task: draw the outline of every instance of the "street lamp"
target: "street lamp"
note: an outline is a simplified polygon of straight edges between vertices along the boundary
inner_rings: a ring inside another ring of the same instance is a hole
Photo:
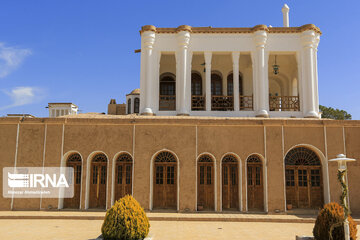
[[[337,162],[338,164],[338,178],[340,182],[342,187],[341,204],[343,205],[344,211],[344,230],[345,240],[350,240],[350,235],[348,217],[349,206],[348,205],[348,188],[345,175],[346,175],[347,169],[346,163],[355,161],[355,159],[347,158],[346,159],[346,155],[342,154],[338,154],[340,155],[337,155],[337,158],[329,160],[329,162]]]

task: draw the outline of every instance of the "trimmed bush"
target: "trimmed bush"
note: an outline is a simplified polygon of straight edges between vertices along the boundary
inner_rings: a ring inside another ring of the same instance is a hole
[[[317,240],[329,240],[330,230],[331,226],[333,226],[332,234],[333,240],[344,240],[344,227],[343,223],[344,219],[344,211],[343,207],[339,204],[334,202],[332,202],[325,205],[320,211],[317,217],[313,231],[314,238]],[[351,240],[356,240],[357,229],[356,228],[356,224],[350,215],[348,218],[350,231],[350,236]]]
[[[101,229],[102,235],[104,239],[119,240],[137,240],[145,238],[148,234],[150,225],[147,217],[143,209],[137,201],[130,195],[127,195],[116,202],[107,212]]]

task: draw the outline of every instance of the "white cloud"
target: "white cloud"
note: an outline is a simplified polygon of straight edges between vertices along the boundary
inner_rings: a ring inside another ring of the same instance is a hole
[[[2,110],[14,107],[21,106],[29,104],[36,102],[40,100],[44,97],[44,92],[42,89],[35,87],[16,87],[9,91],[5,90],[2,91],[9,96],[12,100],[12,104],[6,106],[0,107],[0,110]]]
[[[11,47],[5,46],[5,44],[0,42],[0,78],[4,78],[5,77],[13,71],[17,69],[26,57],[30,55],[32,50],[28,49],[20,49],[22,48]]]

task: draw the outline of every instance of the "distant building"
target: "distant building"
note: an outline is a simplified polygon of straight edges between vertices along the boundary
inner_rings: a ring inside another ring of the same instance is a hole
[[[108,105],[108,110],[107,114],[112,115],[125,115],[126,113],[126,105],[125,103],[121,104],[117,104],[115,99],[111,99],[109,104]]]
[[[7,114],[7,117],[23,117],[30,118],[34,118],[36,117],[30,114]]]
[[[140,103],[140,89],[134,89],[132,92],[126,95],[126,104],[127,114],[130,114],[134,113],[138,114],[139,113]]]
[[[48,103],[49,115],[49,117],[57,117],[67,115],[76,115],[78,112],[78,106],[72,103]]]

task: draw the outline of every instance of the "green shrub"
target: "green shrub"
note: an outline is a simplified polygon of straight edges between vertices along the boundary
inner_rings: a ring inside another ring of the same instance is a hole
[[[344,219],[344,210],[342,206],[337,203],[333,202],[325,205],[320,211],[317,217],[313,231],[314,238],[317,240],[329,240],[330,230],[331,226],[334,225],[333,227],[332,234],[333,240],[344,240],[344,227],[343,223]],[[357,229],[356,228],[356,224],[350,215],[348,218],[350,231],[350,236],[351,240],[356,240]]]
[[[127,195],[116,202],[107,212],[101,229],[102,235],[104,239],[119,240],[136,240],[145,238],[148,234],[150,225],[147,217],[143,209],[137,201],[130,195]]]

